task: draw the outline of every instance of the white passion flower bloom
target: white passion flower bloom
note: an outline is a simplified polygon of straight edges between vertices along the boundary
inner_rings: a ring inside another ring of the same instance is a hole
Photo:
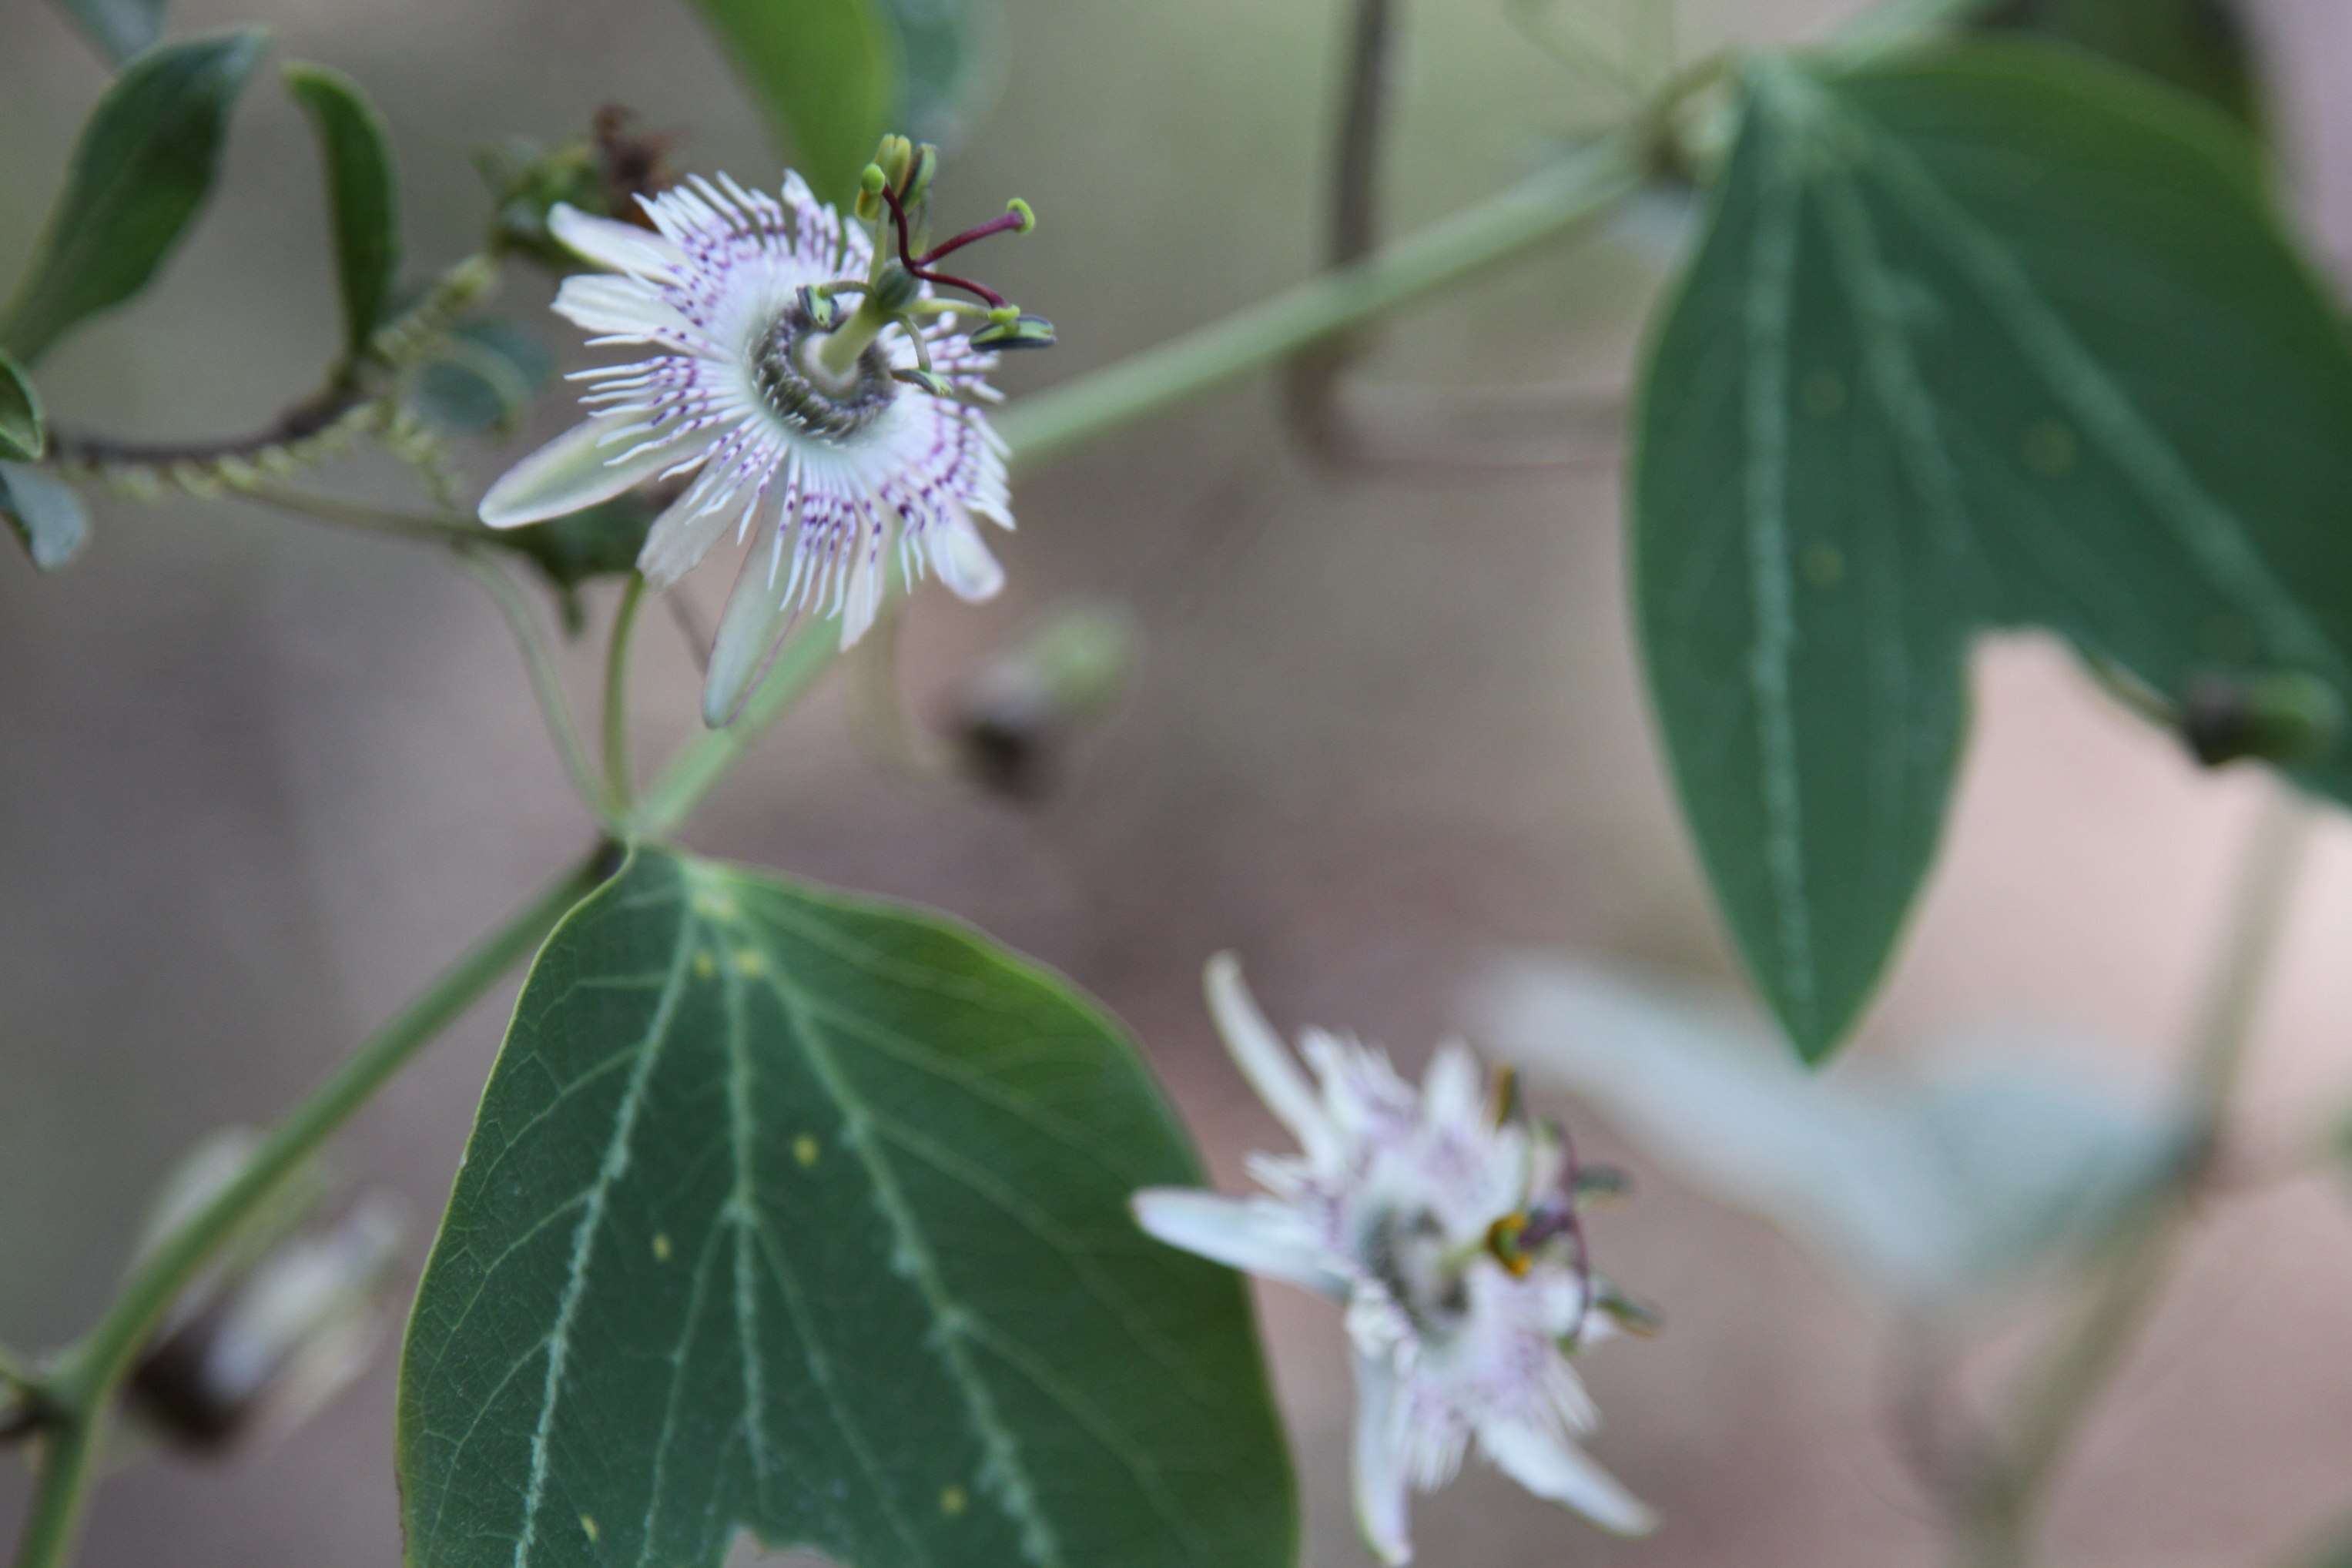
[[[603,345],[643,345],[647,357],[583,372],[587,421],[519,463],[489,489],[479,509],[484,522],[503,528],[556,519],[651,480],[695,477],[652,525],[637,563],[654,587],[674,584],[726,533],[750,542],[713,652],[704,717],[715,725],[731,717],[796,613],[806,606],[840,618],[845,648],[869,628],[883,596],[887,556],[895,552],[909,585],[931,570],[965,600],[988,599],[1003,581],[975,520],[1013,528],[1003,447],[974,404],[998,397],[985,378],[996,360],[975,342],[1050,342],[1050,327],[1016,312],[984,287],[929,270],[938,258],[987,234],[1030,225],[1027,207],[918,257],[909,249],[908,223],[921,228],[921,193],[910,184],[882,196],[879,167],[866,171],[873,226],[842,216],[788,173],[779,198],[698,177],[643,202],[652,230],[557,206],[550,230],[570,250],[610,272],[566,279],[553,307]],[[986,304],[936,298],[935,281],[979,294]]]
[[[1139,1224],[1156,1237],[1223,1264],[1309,1289],[1344,1304],[1360,1400],[1351,1462],[1359,1517],[1369,1544],[1385,1563],[1409,1562],[1408,1493],[1450,1481],[1471,1445],[1528,1489],[1621,1534],[1647,1532],[1654,1516],[1578,1447],[1598,1418],[1570,1357],[1612,1331],[1617,1315],[1636,1310],[1589,1274],[1574,1206],[1579,1177],[1561,1130],[1534,1123],[1513,1107],[1507,1085],[1494,1098],[1466,1046],[1442,1047],[1418,1089],[1399,1076],[1383,1054],[1316,1030],[1301,1036],[1311,1080],[1249,998],[1232,955],[1213,959],[1206,979],[1211,1011],[1239,1067],[1302,1147],[1297,1157],[1253,1156],[1251,1170],[1265,1192],[1242,1200],[1187,1190],[1145,1190],[1133,1200]]]

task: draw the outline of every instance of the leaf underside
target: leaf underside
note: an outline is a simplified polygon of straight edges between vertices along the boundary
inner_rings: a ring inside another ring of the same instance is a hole
[[[719,1564],[738,1528],[860,1568],[1033,1564],[1279,1568],[1292,1560],[1292,1491],[1242,1291],[1234,1277],[1150,1244],[1130,1223],[1125,1199],[1138,1184],[1199,1180],[1186,1143],[1129,1047],[1101,1016],[1053,980],[936,918],[780,883],[666,853],[642,852],[551,938],[521,996],[415,1310],[403,1368],[398,1435],[409,1563],[420,1568]]]
[[[1654,702],[1700,855],[1753,974],[1799,1049],[1817,1058],[1837,1043],[1874,985],[1935,852],[1963,741],[1968,645],[1990,627],[2042,626],[2175,697],[2202,675],[2293,670],[2352,694],[2352,364],[2331,306],[2273,224],[2248,142],[2194,102],[2071,54],[2027,46],[1983,44],[1843,74],[1767,59],[1748,71],[1743,121],[1706,239],[1654,348],[1634,461],[1634,595]],[[2339,759],[2310,781],[2340,796],[2352,793],[2352,771]]]

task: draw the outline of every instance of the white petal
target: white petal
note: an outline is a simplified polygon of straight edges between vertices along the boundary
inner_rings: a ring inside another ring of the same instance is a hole
[[[961,600],[977,603],[992,598],[1003,587],[1004,571],[968,518],[951,511],[929,530],[929,555],[940,578]]]
[[[693,438],[686,434],[647,446],[625,434],[626,420],[593,418],[555,439],[518,463],[492,486],[478,507],[480,519],[491,527],[514,527],[562,516],[610,499],[692,457]]]
[[[1186,1189],[1147,1189],[1133,1195],[1129,1205],[1139,1226],[1156,1239],[1227,1266],[1336,1298],[1346,1295],[1347,1284],[1326,1268],[1321,1250],[1303,1226],[1270,1205]]]
[[[1425,1072],[1422,1097],[1424,1121],[1433,1127],[1456,1127],[1482,1131],[1486,1125],[1487,1111],[1484,1100],[1484,1074],[1467,1045],[1457,1039],[1441,1045]]]
[[[772,573],[778,536],[772,534],[766,541],[756,540],[746,556],[728,601],[713,647],[703,700],[705,724],[715,729],[730,725],[764,672],[793,617],[799,595],[787,595],[783,580]]]
[[[1339,1154],[1337,1133],[1322,1111],[1317,1094],[1297,1062],[1257,1007],[1244,984],[1238,958],[1229,952],[1214,955],[1206,965],[1204,986],[1211,1014],[1235,1062],[1270,1110],[1289,1129],[1309,1157],[1318,1161]]]
[[[843,609],[841,647],[845,651],[860,640],[875,622],[887,584],[887,572],[880,563],[869,535],[861,535],[857,542]]]
[[[1354,1363],[1358,1405],[1352,1448],[1352,1478],[1358,1521],[1370,1549],[1386,1564],[1408,1563],[1412,1554],[1408,1531],[1409,1482],[1409,1436],[1402,1379],[1385,1357],[1357,1356]]]
[[[734,487],[720,489],[712,482],[718,471],[706,469],[705,474],[652,523],[636,563],[650,586],[660,590],[673,585],[696,565],[722,534],[740,520],[748,500]],[[756,492],[756,483],[740,488]]]
[[[676,338],[690,330],[689,324],[649,287],[631,278],[602,274],[582,274],[566,279],[560,287],[552,309],[585,331],[630,341]]]
[[[581,258],[601,267],[672,281],[683,257],[675,245],[652,230],[603,217],[593,216],[566,204],[558,204],[548,213],[548,227],[554,239]]]
[[[1482,1425],[1478,1433],[1482,1448],[1496,1464],[1532,1493],[1575,1510],[1601,1528],[1622,1535],[1644,1535],[1655,1528],[1656,1516],[1563,1434],[1527,1422],[1497,1421]]]

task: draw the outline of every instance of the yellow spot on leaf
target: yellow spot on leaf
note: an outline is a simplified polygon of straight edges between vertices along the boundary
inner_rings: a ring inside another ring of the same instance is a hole
[[[715,957],[707,951],[698,951],[693,961],[694,972],[698,978],[707,980],[715,976],[718,971]]]
[[[2023,459],[2032,471],[2045,477],[2059,477],[2073,471],[2079,458],[2079,444],[2074,432],[2064,425],[2053,419],[2032,425],[2026,432],[2023,444]]]
[[[600,1532],[598,1524],[593,1517],[584,1513],[580,1516],[580,1522],[584,1534],[589,1542],[593,1544],[599,1541]]]
[[[697,915],[709,920],[724,921],[733,920],[738,912],[733,900],[722,891],[706,888],[697,890],[692,897],[691,907]]]
[[[749,977],[756,977],[764,972],[764,958],[758,951],[751,949],[741,949],[733,953],[733,966],[738,973]]]
[[[943,1513],[951,1517],[960,1515],[965,1511],[969,1501],[967,1493],[961,1486],[950,1485],[940,1493],[940,1507]]]
[[[653,1255],[657,1261],[667,1262],[672,1255],[672,1242],[666,1233],[657,1233],[654,1237],[652,1243]]]
[[[793,1147],[794,1158],[803,1167],[813,1166],[819,1159],[820,1146],[814,1136],[803,1133],[795,1138]]]

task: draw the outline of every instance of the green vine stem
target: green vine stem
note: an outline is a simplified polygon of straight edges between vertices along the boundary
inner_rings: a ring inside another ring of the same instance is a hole
[[[1096,436],[1152,416],[1468,277],[1614,208],[1638,189],[1647,167],[1642,140],[1629,132],[1609,138],[1520,182],[1464,213],[1385,247],[1360,263],[1316,277],[1230,317],[1044,393],[1024,398],[999,417],[998,427],[1018,466],[1049,459]]]
[[[2120,1369],[2152,1312],[2179,1249],[2185,1205],[2210,1172],[2228,1106],[2242,1070],[2252,1027],[2289,914],[2315,812],[2289,786],[2272,784],[2250,838],[2213,966],[2191,1030],[2179,1096],[2191,1146],[2172,1190],[2152,1202],[2121,1238],[2074,1324],[2028,1384],[2030,1390],[1998,1470],[1989,1480],[1973,1525],[1969,1561],[1981,1568],[2015,1568],[2030,1560],[2032,1531],[2057,1473],[2104,1391]]]
[[[341,1068],[274,1128],[236,1176],[141,1262],[99,1323],[63,1357],[42,1386],[52,1406],[38,1449],[37,1486],[16,1562],[17,1568],[57,1568],[66,1561],[80,1519],[111,1397],[167,1309],[236,1229],[242,1216],[349,1120],[423,1047],[475,1003],[510,966],[538,946],[564,913],[603,881],[615,864],[612,846],[603,845],[482,939],[352,1055]]]
[[[616,611],[607,649],[602,710],[605,800],[615,822],[627,822],[634,808],[626,691],[629,650],[637,616],[648,584],[641,573],[631,572]]]

